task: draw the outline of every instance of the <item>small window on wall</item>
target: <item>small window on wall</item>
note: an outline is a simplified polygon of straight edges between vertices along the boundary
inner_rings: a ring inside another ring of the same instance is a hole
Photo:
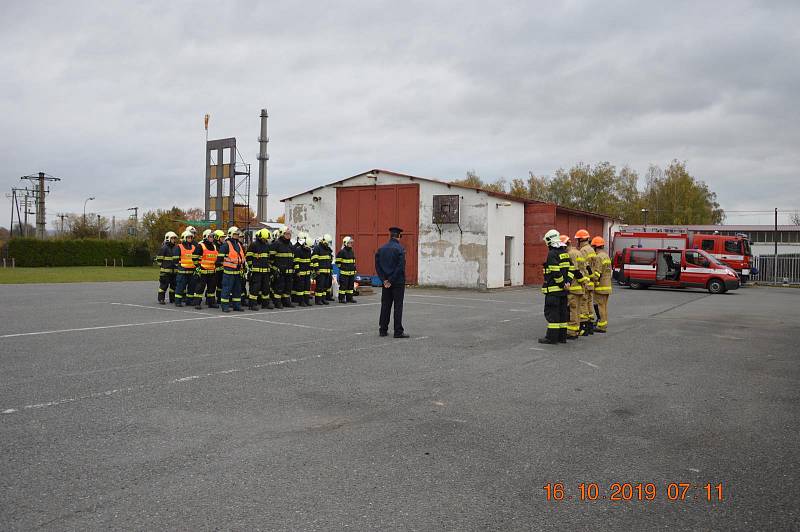
[[[702,240],[701,248],[705,251],[713,251],[714,247],[714,240],[712,239],[706,239]]]

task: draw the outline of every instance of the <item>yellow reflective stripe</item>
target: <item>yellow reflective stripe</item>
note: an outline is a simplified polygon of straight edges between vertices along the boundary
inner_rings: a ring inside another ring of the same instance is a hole
[[[594,288],[596,292],[609,292],[609,294],[612,290],[612,287],[610,286],[598,286]]]
[[[351,259],[337,258],[337,262],[343,264],[351,263],[355,263],[355,259]]]
[[[579,285],[571,285],[569,289],[569,291],[574,292],[583,292],[583,287]]]
[[[574,259],[578,262],[584,262],[587,260],[584,257],[580,256],[578,257],[577,257]]]
[[[603,259],[601,263],[601,264],[605,265],[609,265],[613,262],[609,259]]]
[[[278,257],[283,258],[294,257],[294,254],[290,252],[286,252],[278,253],[276,251],[275,256]]]
[[[559,323],[548,323],[547,328],[550,329],[559,329],[561,328],[561,324]]]
[[[549,287],[542,287],[541,289],[543,293],[556,292],[564,290],[561,287],[557,286],[551,286]]]

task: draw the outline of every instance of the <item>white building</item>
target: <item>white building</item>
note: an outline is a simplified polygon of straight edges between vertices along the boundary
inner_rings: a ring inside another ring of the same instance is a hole
[[[562,232],[584,227],[596,229],[593,233],[606,236],[610,223],[599,215],[566,209],[550,204],[521,199],[500,193],[456,185],[437,180],[375,169],[285,198],[285,223],[296,231],[307,231],[313,238],[329,233],[335,238],[337,248],[344,236],[353,236],[359,274],[374,274],[374,251],[388,240],[388,227],[397,225],[404,230],[401,242],[406,249],[406,276],[409,284],[450,287],[491,288],[541,282],[541,265],[546,249],[540,238],[561,217]]]

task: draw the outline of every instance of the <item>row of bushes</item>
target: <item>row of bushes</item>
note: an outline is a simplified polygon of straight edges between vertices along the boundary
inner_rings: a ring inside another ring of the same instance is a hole
[[[29,238],[11,239],[7,244],[7,255],[14,258],[18,267],[73,266],[102,266],[116,260],[118,265],[122,262],[127,266],[144,266],[151,265],[153,258],[148,248],[146,240],[108,240],[90,239],[68,240],[41,240]]]

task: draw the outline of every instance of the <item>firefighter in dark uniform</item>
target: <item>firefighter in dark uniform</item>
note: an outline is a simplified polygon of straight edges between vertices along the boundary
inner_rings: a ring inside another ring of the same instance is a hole
[[[279,234],[270,251],[270,257],[275,268],[275,276],[273,287],[275,298],[274,304],[275,308],[290,308],[294,307],[290,298],[294,273],[294,246],[291,241],[291,229],[287,228],[282,230],[278,229]]]
[[[176,264],[174,254],[178,238],[176,233],[170,231],[165,234],[165,239],[163,244],[156,259],[160,264],[159,286],[158,293],[158,303],[164,305],[167,291],[169,295],[169,302],[174,304],[175,300],[176,276]]]
[[[246,253],[244,247],[239,241],[239,230],[235,225],[228,229],[228,238],[218,249],[217,264],[223,267],[222,289],[220,301],[223,312],[230,312],[231,308],[235,311],[244,311],[241,305],[242,287],[242,274],[246,258]]]
[[[218,254],[217,247],[217,243],[214,241],[212,231],[208,229],[203,232],[203,239],[199,244],[199,249],[200,258],[197,273],[195,292],[195,308],[200,309],[203,296],[205,291],[206,303],[209,308],[218,308],[216,301],[216,259]]]
[[[354,293],[356,269],[356,263],[355,254],[353,248],[353,239],[349,236],[343,237],[343,244],[336,256],[336,263],[339,268],[339,284],[338,299],[339,303],[354,303],[358,302],[354,298]]]
[[[269,230],[265,228],[258,231],[254,240],[248,248],[246,258],[249,269],[249,306],[250,310],[257,310],[261,307],[268,309],[274,308],[271,298],[270,283],[270,246],[269,242],[271,235]]]
[[[325,234],[319,241],[312,251],[311,263],[311,267],[315,274],[316,285],[315,294],[315,305],[329,305],[328,301],[333,299],[330,295],[332,284],[332,251],[328,244],[332,238],[329,234]]]
[[[193,242],[194,236],[189,230],[185,230],[181,236],[182,241],[174,248],[174,259],[177,263],[176,294],[176,307],[188,306],[192,306],[194,301],[195,293],[195,280],[196,272],[199,262],[198,246]]]
[[[301,306],[311,306],[310,298],[311,264],[312,249],[307,245],[308,233],[299,233],[294,249],[294,278],[292,292],[292,299]]]
[[[403,230],[397,227],[389,228],[390,240],[377,250],[375,257],[375,269],[383,284],[381,299],[381,308],[379,322],[379,336],[387,336],[390,315],[394,305],[394,338],[406,338],[410,336],[403,330],[402,319],[405,283],[405,250],[399,242]]]
[[[544,315],[548,323],[546,336],[538,339],[538,343],[549,344],[566,343],[566,328],[568,316],[567,293],[569,287],[568,278],[564,277],[561,257],[564,252],[563,244],[560,240],[560,233],[554,229],[550,229],[544,236],[544,240],[548,247],[548,255],[543,266],[544,280],[541,290],[545,295]],[[565,337],[561,339],[562,329]]]

